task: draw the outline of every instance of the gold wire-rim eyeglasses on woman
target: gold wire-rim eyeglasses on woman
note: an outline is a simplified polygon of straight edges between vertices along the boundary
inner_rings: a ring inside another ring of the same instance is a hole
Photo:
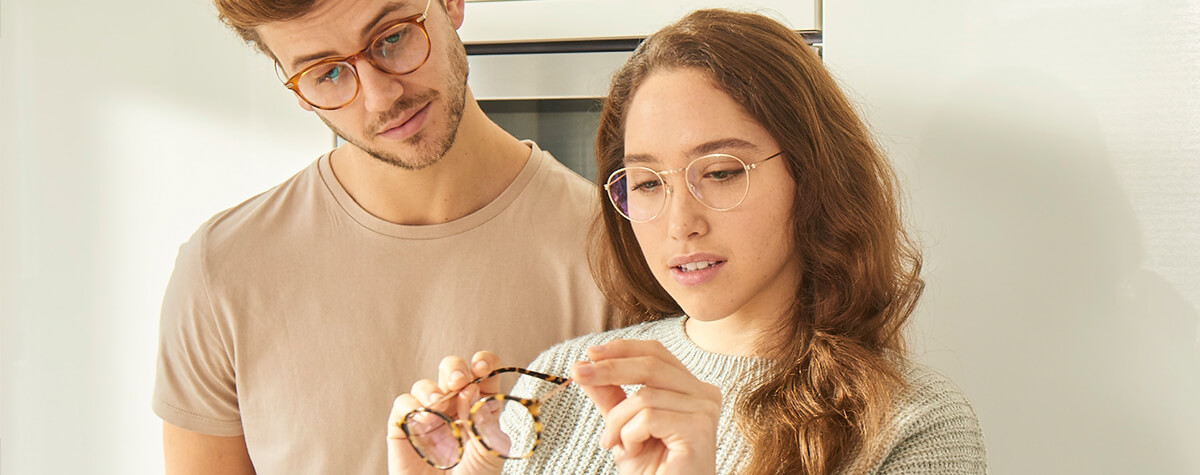
[[[705,207],[718,211],[727,211],[735,208],[743,202],[749,191],[749,172],[765,162],[781,155],[781,151],[754,163],[748,164],[736,156],[720,153],[704,155],[691,161],[687,166],[675,169],[659,171],[640,166],[621,168],[612,172],[604,186],[611,203],[623,217],[637,223],[649,222],[659,216],[673,190],[664,177],[683,172],[687,188],[692,196]]]

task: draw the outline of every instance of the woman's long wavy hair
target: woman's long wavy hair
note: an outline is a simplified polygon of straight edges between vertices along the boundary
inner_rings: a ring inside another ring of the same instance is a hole
[[[829,474],[876,456],[875,447],[891,409],[893,395],[905,385],[901,374],[905,348],[902,330],[922,291],[921,256],[903,228],[894,172],[857,114],[803,37],[764,15],[702,9],[650,36],[613,78],[595,142],[599,183],[623,165],[625,113],[637,88],[654,72],[678,67],[702,70],[778,142],[796,188],[792,220],[795,258],[800,260],[801,275],[787,327],[760,340],[758,354],[775,362],[767,377],[752,382],[737,400],[737,424],[754,449],[745,474]],[[594,277],[616,309],[618,322],[625,325],[682,314],[682,309],[651,275],[629,223],[610,206],[604,206],[593,225],[590,256]]]

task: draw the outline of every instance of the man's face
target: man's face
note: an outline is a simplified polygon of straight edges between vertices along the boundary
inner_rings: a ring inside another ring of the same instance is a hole
[[[316,110],[299,97],[301,107],[315,112],[332,129],[351,144],[383,162],[407,169],[421,169],[436,163],[453,144],[465,105],[467,66],[465,50],[455,31],[463,20],[462,1],[450,1],[444,10],[438,0],[431,0],[424,25],[430,37],[430,55],[423,66],[406,75],[393,75],[374,68],[368,61],[361,59],[355,64],[360,85],[358,96],[350,103],[336,110]],[[256,29],[263,41],[278,60],[286,76],[293,75],[323,58],[351,55],[361,50],[391,21],[422,13],[426,5],[425,0],[318,0],[311,12],[298,19],[261,25]]]

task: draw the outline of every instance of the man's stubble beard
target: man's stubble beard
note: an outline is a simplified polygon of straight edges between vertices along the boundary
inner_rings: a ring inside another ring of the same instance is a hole
[[[420,170],[438,163],[445,155],[455,142],[464,112],[468,68],[465,49],[460,42],[454,41],[458,46],[451,56],[451,67],[444,83],[449,85],[445,95],[446,100],[442,109],[446,122],[444,129],[439,131],[423,130],[405,140],[404,143],[410,146],[411,153],[406,156],[374,146],[364,138],[370,131],[378,130],[385,124],[415,106],[437,98],[439,93],[433,90],[414,96],[403,96],[395,101],[391,109],[381,115],[360,135],[347,134],[334,125],[320,113],[316,114],[336,134],[374,158],[386,164],[410,171]],[[433,139],[428,135],[437,135]]]

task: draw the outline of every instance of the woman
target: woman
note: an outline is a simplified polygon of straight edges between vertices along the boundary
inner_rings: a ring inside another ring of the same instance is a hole
[[[981,428],[966,399],[950,381],[907,360],[901,331],[922,291],[919,256],[903,229],[893,171],[846,99],[802,37],[771,19],[752,14],[704,9],[650,36],[613,79],[597,136],[597,167],[605,205],[595,224],[591,254],[595,278],[629,327],[562,343],[546,351],[529,367],[549,383],[520,383],[512,394],[560,393],[521,403],[532,413],[524,431],[495,432],[514,411],[502,410],[503,397],[474,405],[480,397],[500,390],[493,378],[467,385],[498,366],[497,356],[480,352],[470,364],[453,356],[444,360],[437,382],[425,380],[397,400],[389,426],[393,473],[417,473],[454,464],[455,473],[495,473],[503,461],[495,454],[527,458],[508,461],[503,470],[513,473],[805,473],[985,473]],[[476,430],[480,437],[460,434],[466,445],[459,458],[448,436],[441,436],[442,449],[424,439],[454,419],[470,420],[455,427]],[[421,402],[450,416],[428,421]],[[545,374],[573,377],[575,386]]]

